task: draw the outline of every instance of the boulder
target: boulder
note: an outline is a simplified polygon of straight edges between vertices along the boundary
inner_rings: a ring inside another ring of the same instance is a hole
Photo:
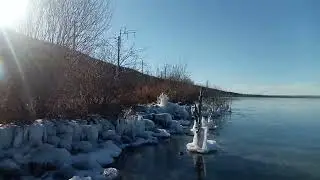
[[[113,180],[119,177],[119,171],[115,168],[106,168],[103,172],[103,176],[108,180]]]
[[[93,145],[88,141],[81,141],[79,142],[74,142],[72,145],[72,150],[79,152],[89,152],[93,149]]]

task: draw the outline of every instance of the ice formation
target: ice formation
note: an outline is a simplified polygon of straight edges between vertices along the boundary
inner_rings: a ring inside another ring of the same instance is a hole
[[[195,121],[194,123],[194,127],[190,130],[192,130],[194,134],[192,142],[187,144],[186,147],[188,151],[192,152],[203,153],[207,153],[212,151],[216,151],[218,148],[217,144],[215,140],[208,140],[208,128],[206,120],[203,117],[202,122],[203,126],[199,128],[198,132],[197,129],[198,129]],[[199,138],[200,136],[200,140]]]

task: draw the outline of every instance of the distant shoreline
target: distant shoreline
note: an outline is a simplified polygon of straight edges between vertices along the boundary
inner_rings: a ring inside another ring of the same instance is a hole
[[[262,95],[246,94],[233,94],[233,97],[245,97],[262,98],[297,98],[314,99],[320,99],[320,94],[319,96],[307,95]]]

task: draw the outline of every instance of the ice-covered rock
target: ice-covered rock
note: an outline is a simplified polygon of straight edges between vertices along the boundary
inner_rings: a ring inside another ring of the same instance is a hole
[[[189,126],[191,123],[191,121],[187,120],[179,120],[178,122],[183,126]]]
[[[110,140],[103,143],[100,144],[100,148],[101,147],[110,151],[111,158],[112,157],[117,157],[121,154],[122,150],[121,148],[120,148],[115,144],[111,141]]]
[[[59,145],[60,139],[59,137],[55,136],[48,136],[47,141],[47,143],[52,145],[56,147]]]
[[[74,134],[70,133],[67,133],[63,134],[59,134],[60,141],[58,145],[58,147],[68,149],[66,150],[71,151],[72,147],[72,141],[73,137],[71,136]]]
[[[202,130],[197,132],[195,131],[194,135],[193,140],[192,142],[187,144],[186,147],[188,151],[192,152],[203,153],[207,153],[218,150],[218,146],[215,140],[208,140],[207,138],[208,128],[206,127],[202,127]],[[201,140],[197,138],[200,137],[201,139]],[[199,135],[197,134],[200,133]]]
[[[20,147],[21,146],[23,142],[23,138],[24,132],[23,127],[21,127],[17,126],[15,129],[14,136],[15,134],[13,141],[13,147],[16,148]]]
[[[89,153],[90,157],[94,159],[102,166],[104,166],[112,163],[113,161],[113,157],[115,157],[119,156],[122,150],[116,145],[111,141],[108,141],[102,144],[101,145],[102,148],[95,151]]]
[[[0,172],[1,174],[10,173],[10,174],[14,173],[18,173],[18,172],[20,169],[19,165],[11,159],[3,159],[5,160],[1,160],[0,163]]]
[[[89,152],[93,149],[93,145],[88,141],[78,141],[80,142],[75,142],[72,144],[72,148],[74,151],[81,152]]]
[[[167,127],[169,127],[170,123],[172,120],[172,116],[168,113],[162,113],[160,114],[156,114],[154,115],[154,119],[155,123],[160,125],[166,128]]]
[[[166,131],[168,130],[162,129],[157,129],[153,134],[153,136],[161,138],[167,138],[171,136],[169,132]]]
[[[116,179],[119,175],[119,171],[115,168],[108,168],[103,171],[103,176],[108,180],[112,180]]]
[[[153,131],[156,127],[154,122],[151,120],[147,119],[143,119],[143,120],[145,124],[145,130],[149,131]]]
[[[71,164],[71,155],[66,149],[62,148],[55,148],[54,146],[47,144],[44,144],[39,146],[39,148],[35,149],[34,149],[27,155],[29,164],[30,163],[37,164],[40,166],[42,165],[45,166],[49,165],[55,167],[60,167],[64,165],[65,164]]]
[[[79,141],[81,140],[82,130],[82,126],[76,121],[73,121],[69,122],[69,127],[72,128],[72,141]]]
[[[121,136],[116,133],[115,130],[108,130],[101,133],[101,135],[102,139],[105,140],[114,140],[116,142],[120,142],[121,140]]]
[[[44,129],[44,125],[41,123],[37,123],[39,122],[35,123],[29,126],[29,137],[28,139],[31,144],[34,144],[38,145],[42,143],[43,141],[44,131],[45,133]]]
[[[170,124],[170,132],[176,134],[183,134],[184,132],[183,127],[178,121],[174,120],[172,120]]]
[[[83,127],[82,125],[83,131],[83,135],[84,133],[85,139],[83,140],[87,140],[91,142],[95,142],[99,139],[98,138],[99,133],[97,128],[95,127],[97,126],[91,125],[84,125]]]
[[[0,149],[7,148],[11,147],[14,135],[13,132],[14,134],[14,126],[0,126]]]
[[[89,169],[101,170],[102,168],[100,164],[99,164],[95,158],[91,158],[93,157],[89,155],[91,154],[85,153],[81,153],[83,154],[77,154],[79,155],[72,156],[72,167],[73,167],[79,170],[91,170]],[[103,158],[105,157],[100,157]]]

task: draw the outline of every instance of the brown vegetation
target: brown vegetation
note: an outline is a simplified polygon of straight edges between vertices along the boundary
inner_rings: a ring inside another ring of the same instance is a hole
[[[26,37],[22,35],[10,32],[11,33],[1,33],[0,40],[1,75],[0,86],[0,122],[24,121],[47,117],[54,118],[77,118],[86,116],[89,114],[97,113],[108,116],[116,116],[120,113],[122,108],[133,105],[133,104],[154,102],[159,94],[163,92],[167,93],[173,101],[190,102],[197,98],[199,87],[189,83],[163,79],[143,74],[132,69],[122,68],[119,78],[114,77],[116,66],[93,58],[89,56],[60,46]],[[211,89],[207,92],[214,94],[221,91]]]

